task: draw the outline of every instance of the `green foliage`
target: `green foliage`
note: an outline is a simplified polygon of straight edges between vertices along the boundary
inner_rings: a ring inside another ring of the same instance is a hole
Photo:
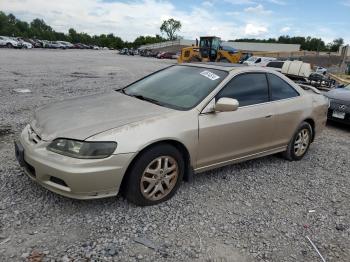
[[[136,47],[147,44],[152,44],[166,41],[168,40],[164,38],[159,35],[154,36],[156,37],[150,36],[140,36],[135,39],[133,43],[134,47]]]
[[[177,37],[175,33],[180,30],[182,26],[180,21],[174,20],[176,19],[170,18],[172,19],[164,20],[160,28],[160,30],[161,32],[166,34],[167,35],[169,40],[173,40],[177,39]]]
[[[344,39],[342,38],[336,38],[338,39],[334,39],[332,43],[330,43],[327,45],[328,49],[332,52],[337,52],[339,50],[340,46],[344,44]]]
[[[272,43],[295,44],[300,44],[301,46],[300,45],[301,50],[314,51],[326,51],[337,52],[339,48],[339,46],[343,44],[344,42],[342,38],[335,39],[333,42],[326,45],[324,41],[320,38],[314,38],[309,36],[305,38],[306,37],[295,36],[297,37],[291,37],[287,35],[283,36],[281,36],[276,39],[275,38],[263,39],[253,39],[245,38],[241,39],[231,40],[229,41],[240,42],[247,42],[268,43]]]

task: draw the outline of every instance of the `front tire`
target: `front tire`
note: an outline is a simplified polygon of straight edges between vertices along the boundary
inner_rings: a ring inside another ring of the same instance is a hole
[[[160,144],[144,151],[137,158],[126,175],[127,175],[123,191],[127,200],[137,205],[142,206],[154,205],[165,201],[171,198],[176,192],[183,178],[184,172],[184,159],[180,152],[173,146],[166,144]]]
[[[310,124],[306,122],[302,122],[293,136],[289,144],[288,145],[287,149],[283,154],[284,158],[285,158],[290,161],[298,161],[300,160],[304,157],[308,150],[312,140],[313,135],[313,131],[311,126]]]

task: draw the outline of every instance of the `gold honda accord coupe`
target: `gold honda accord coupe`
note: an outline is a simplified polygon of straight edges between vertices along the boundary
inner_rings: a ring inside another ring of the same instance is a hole
[[[321,132],[326,122],[328,105],[328,100],[314,88],[302,88],[280,73],[265,68],[241,66],[194,63],[185,65],[174,65],[151,74],[121,89],[102,94],[91,95],[67,100],[46,106],[37,110],[31,123],[25,127],[19,138],[15,143],[16,157],[27,175],[42,186],[52,191],[65,196],[78,199],[88,199],[115,196],[120,191],[129,201],[142,206],[156,204],[166,200],[173,196],[183,180],[191,178],[193,174],[251,159],[282,152],[285,158],[291,161],[302,160],[315,136]]]

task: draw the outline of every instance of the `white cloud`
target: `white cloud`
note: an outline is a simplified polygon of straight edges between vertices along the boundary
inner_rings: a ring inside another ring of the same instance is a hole
[[[289,32],[291,29],[289,26],[284,26],[286,27],[281,28],[280,32],[283,33]]]
[[[70,0],[60,0],[56,1],[44,0],[0,0],[0,10],[8,13],[12,12],[19,18],[29,22],[35,18],[42,18],[57,31],[66,32],[72,27],[81,32],[85,32],[90,34],[113,33],[125,40],[132,41],[139,35],[154,35],[160,33],[159,27],[164,19],[173,18],[182,21],[182,27],[179,35],[191,40],[202,35],[215,35],[220,37],[224,40],[247,37],[277,37],[281,30],[287,30],[282,27],[290,26],[290,16],[283,17],[275,15],[270,15],[272,11],[266,10],[262,4],[258,4],[256,0],[224,0],[225,10],[222,9],[222,0],[208,0],[196,6],[191,4],[185,9],[179,9],[168,0],[139,0],[123,1],[83,0],[76,1]],[[301,33],[313,35],[317,34],[331,37],[335,36],[349,39],[348,34],[344,26],[338,26],[334,32],[316,32],[317,25],[312,25],[311,29],[304,25]],[[297,25],[293,25],[293,29],[288,33],[299,34]],[[275,0],[265,0],[261,3]],[[244,4],[248,6],[239,6]]]
[[[25,0],[13,0],[5,3],[0,1],[0,10],[7,12],[11,12],[23,19],[29,21],[37,17],[42,18],[57,31],[67,32],[69,28],[73,27],[80,32],[86,32],[90,34],[112,33],[123,38],[124,40],[133,41],[138,35],[154,35],[160,33],[159,28],[163,20],[170,18],[174,18],[182,21],[182,28],[179,34],[189,39],[194,39],[199,36],[204,35],[215,35],[220,37],[225,40],[244,37],[244,30],[230,19],[225,21],[221,19],[222,13],[215,14],[214,11],[201,6],[193,8],[186,12],[176,10],[174,6],[168,2],[152,0],[145,0],[140,2],[122,3],[103,3],[90,0],[80,0],[79,5],[72,5],[71,0],[61,0],[58,2],[54,2],[42,0],[30,0],[30,2]]]
[[[202,6],[207,7],[209,8],[214,6],[214,3],[211,1],[204,1],[203,3],[202,1]]]
[[[262,25],[258,25],[252,24],[248,23],[250,24],[246,24],[244,31],[245,34],[249,36],[262,36],[262,35],[267,33],[268,32],[268,28]]]
[[[267,0],[268,2],[279,5],[286,5],[286,2],[282,0]]]
[[[223,1],[234,5],[242,5],[251,4],[255,4],[256,2],[252,0],[225,0]]]
[[[0,0],[0,10],[13,13],[20,18],[29,21],[35,18],[42,18],[57,31],[67,32],[69,28],[73,27],[80,32],[85,32],[91,34],[112,33],[129,41],[133,41],[138,35],[151,35],[160,34],[159,28],[163,20],[170,18],[180,20],[182,24],[182,28],[179,35],[193,39],[201,35],[216,35],[224,39],[232,39],[234,36],[238,36],[238,26],[230,20],[222,20],[222,13],[215,14],[215,9],[210,9],[206,6],[191,7],[188,11],[178,11],[173,4],[169,2],[161,0],[143,0],[128,2],[104,2],[97,0],[79,0],[79,4],[74,3],[70,0],[49,1],[45,0]],[[204,5],[211,5],[209,1]]]
[[[248,7],[244,9],[245,12],[261,15],[268,15],[272,13],[272,11],[271,10],[267,10],[263,7],[264,6],[260,4],[254,7]]]

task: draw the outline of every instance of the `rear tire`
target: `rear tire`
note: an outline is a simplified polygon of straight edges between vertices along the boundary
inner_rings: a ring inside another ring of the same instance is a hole
[[[150,148],[141,153],[137,158],[126,175],[126,180],[124,184],[123,193],[127,200],[139,206],[143,206],[154,205],[165,201],[171,198],[176,192],[183,178],[184,172],[184,159],[180,152],[173,146],[166,144],[161,144]]]
[[[288,145],[286,151],[282,153],[283,157],[286,159],[290,161],[298,161],[302,159],[308,151],[310,145],[312,141],[313,133],[313,132],[312,128],[310,124],[306,122],[302,122],[293,136]]]
[[[8,48],[13,48],[13,45],[11,43],[7,43],[6,46]]]

